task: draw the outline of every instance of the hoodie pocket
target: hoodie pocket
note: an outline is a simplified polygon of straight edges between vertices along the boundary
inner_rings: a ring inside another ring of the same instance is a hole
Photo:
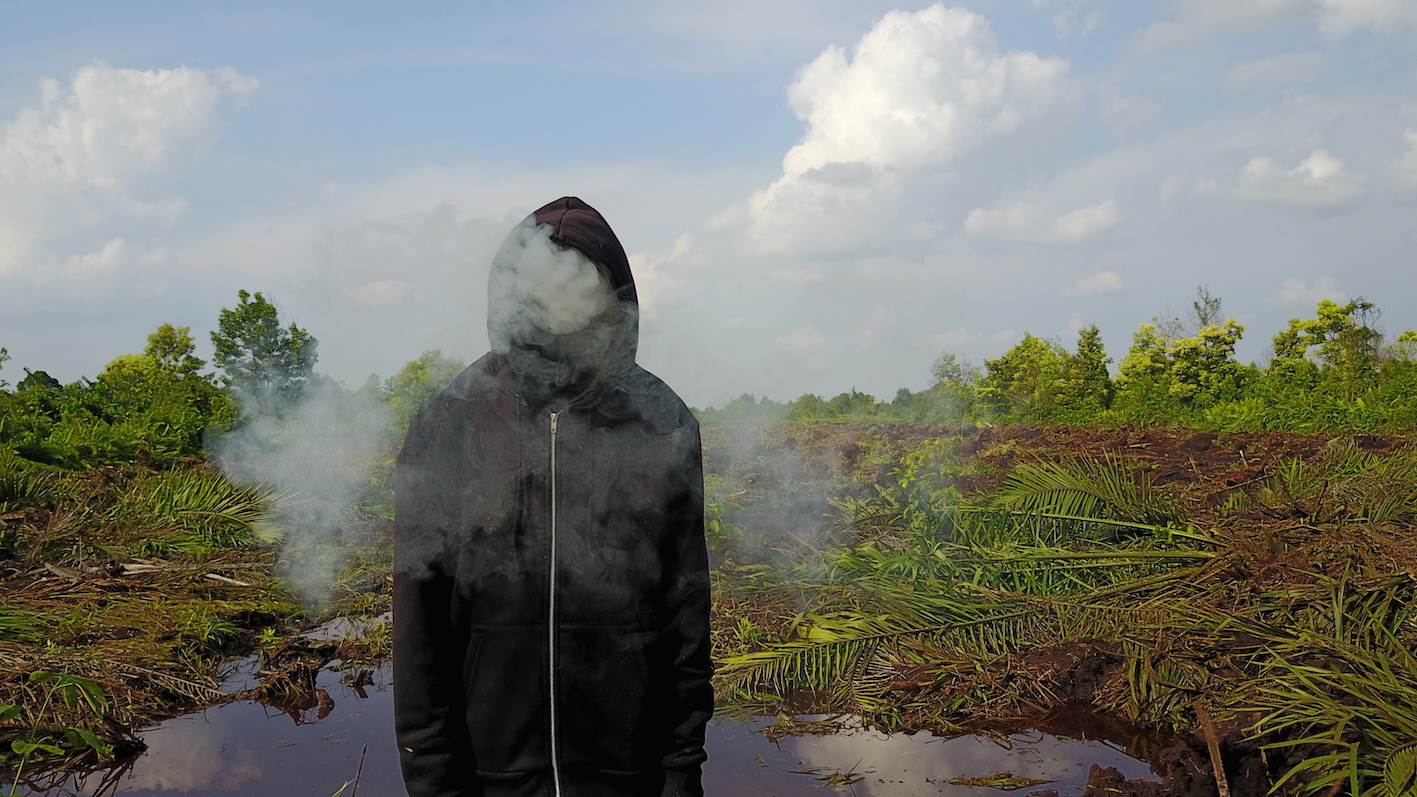
[[[634,625],[565,625],[559,629],[560,659],[559,726],[561,730],[561,758],[567,765],[614,772],[631,772],[659,766],[656,746],[648,735],[652,732],[648,696],[649,677],[644,652],[644,637]]]
[[[466,718],[477,769],[486,772],[524,772],[550,766],[546,736],[547,724],[544,627],[528,626],[488,626],[473,631],[468,658],[464,667],[467,701]]]

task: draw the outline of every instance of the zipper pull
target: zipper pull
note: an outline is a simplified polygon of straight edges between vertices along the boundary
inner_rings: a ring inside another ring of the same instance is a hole
[[[558,420],[560,412],[552,412],[550,415],[550,430],[553,435],[557,432]]]

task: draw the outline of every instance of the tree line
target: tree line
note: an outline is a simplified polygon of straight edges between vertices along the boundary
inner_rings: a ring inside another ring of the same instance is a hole
[[[1237,362],[1234,348],[1245,332],[1243,325],[1222,315],[1222,301],[1201,287],[1185,318],[1156,319],[1139,327],[1114,376],[1096,325],[1081,329],[1072,352],[1058,341],[1026,333],[1018,344],[979,367],[950,352],[935,362],[933,386],[921,392],[901,388],[889,402],[854,390],[828,399],[808,393],[786,404],[746,394],[719,408],[697,411],[706,423],[801,422],[872,420],[923,423],[1036,422],[1040,423],[1169,425],[1222,430],[1409,430],[1417,425],[1417,332],[1408,330],[1390,340],[1377,329],[1378,309],[1364,298],[1341,304],[1320,300],[1312,318],[1296,318],[1273,336],[1267,364]]]
[[[356,392],[313,370],[318,362],[318,339],[294,323],[282,323],[277,308],[259,292],[239,291],[235,307],[221,309],[210,337],[214,352],[211,371],[198,356],[190,328],[166,323],[157,327],[141,352],[115,357],[96,377],[63,384],[45,371],[24,369],[24,376],[12,385],[0,377],[0,449],[8,448],[27,460],[73,469],[129,463],[159,465],[205,455],[215,441],[255,417],[285,415],[311,395],[322,392],[336,400],[375,400],[390,408],[390,436],[401,434],[417,410],[464,366],[436,350],[426,352],[385,381],[374,376]],[[8,350],[0,347],[0,371],[9,357]]]
[[[1222,314],[1221,301],[1202,287],[1185,318],[1154,319],[1138,328],[1114,375],[1097,326],[1081,329],[1072,351],[1058,341],[1026,333],[1017,345],[980,366],[947,352],[935,363],[932,386],[918,393],[902,387],[888,402],[853,389],[829,399],[809,393],[785,403],[746,394],[720,407],[694,411],[707,424],[868,420],[919,423],[1034,423],[1171,425],[1214,429],[1408,431],[1417,425],[1417,332],[1406,331],[1390,340],[1377,328],[1378,309],[1368,300],[1318,302],[1313,317],[1293,319],[1272,337],[1267,363],[1238,363],[1234,351],[1245,327]],[[316,391],[338,400],[374,400],[388,408],[390,441],[400,437],[420,408],[466,365],[436,349],[425,352],[385,380],[375,375],[355,391],[315,372],[319,340],[297,324],[281,322],[277,308],[261,294],[241,290],[235,307],[221,309],[210,335],[214,353],[211,370],[198,356],[190,328],[163,323],[150,335],[143,351],[112,359],[97,376],[64,385],[44,371],[29,371],[13,385],[0,379],[0,445],[29,460],[70,468],[136,462],[155,464],[204,455],[214,441],[255,415],[279,416]],[[9,352],[0,347],[0,377]]]

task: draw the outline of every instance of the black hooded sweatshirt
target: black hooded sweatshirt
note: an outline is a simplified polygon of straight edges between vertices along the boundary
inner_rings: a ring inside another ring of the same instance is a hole
[[[410,428],[397,467],[394,602],[394,693],[402,769],[410,796],[541,797],[701,795],[704,729],[712,714],[707,557],[703,533],[702,470],[698,424],[680,399],[661,381],[635,364],[637,300],[625,250],[598,211],[570,196],[537,210],[528,223],[549,226],[551,243],[578,251],[595,264],[619,300],[618,342],[600,368],[560,390],[525,383],[506,354],[490,353],[474,363],[423,409]]]

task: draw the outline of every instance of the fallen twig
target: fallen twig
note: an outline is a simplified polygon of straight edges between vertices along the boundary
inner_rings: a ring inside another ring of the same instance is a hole
[[[241,581],[213,573],[207,573],[205,578],[229,584],[234,586],[245,587],[253,586],[251,584]]]

